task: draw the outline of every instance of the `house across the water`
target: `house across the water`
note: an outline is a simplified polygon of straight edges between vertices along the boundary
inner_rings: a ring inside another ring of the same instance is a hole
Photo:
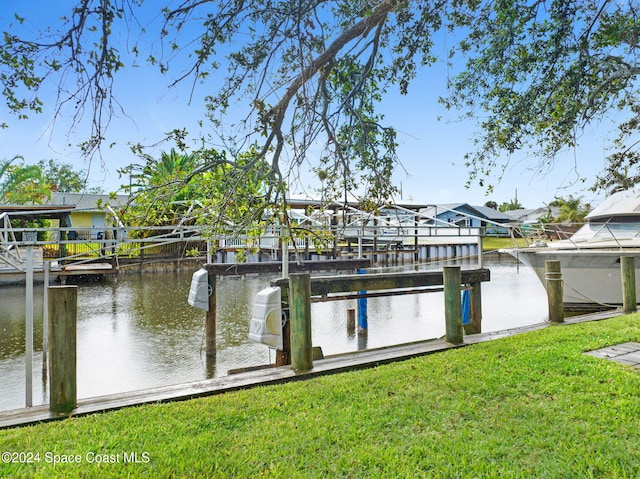
[[[420,210],[420,213],[437,219],[437,222],[441,225],[445,223],[455,225],[461,227],[482,228],[485,236],[510,236],[509,225],[512,219],[506,214],[489,207],[481,206],[472,206],[466,203],[454,203],[452,204],[443,204],[430,206]]]

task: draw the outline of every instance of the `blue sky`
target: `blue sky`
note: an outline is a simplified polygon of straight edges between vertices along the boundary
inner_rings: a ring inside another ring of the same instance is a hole
[[[513,156],[501,182],[494,178],[495,191],[487,196],[486,190],[476,185],[466,188],[467,174],[463,157],[473,146],[472,140],[476,125],[472,122],[457,122],[455,112],[444,112],[436,99],[445,92],[446,70],[441,63],[434,68],[423,70],[412,85],[408,96],[401,96],[393,89],[381,105],[387,121],[399,131],[399,155],[403,166],[395,174],[395,182],[402,185],[403,199],[421,203],[446,203],[463,202],[479,206],[490,200],[501,203],[517,197],[525,207],[538,207],[558,196],[582,196],[585,201],[596,205],[603,197],[587,190],[595,180],[595,175],[603,168],[609,140],[615,135],[614,125],[608,125],[591,128],[585,132],[580,146],[559,156],[553,169],[543,174],[534,173],[535,161],[524,152]],[[19,122],[10,117],[11,128],[0,131],[0,142],[3,146],[0,158],[6,159],[22,154],[29,163],[50,158],[73,164],[77,169],[89,169],[90,186],[100,186],[106,191],[114,191],[129,180],[118,177],[117,170],[137,160],[129,151],[127,143],[153,144],[171,129],[185,127],[195,135],[201,131],[196,121],[204,116],[203,96],[207,93],[206,87],[198,87],[190,104],[188,84],[174,90],[167,89],[171,76],[164,77],[144,66],[124,71],[116,80],[117,96],[128,116],[119,115],[112,120],[106,143],[116,142],[116,147],[103,149],[102,160],[96,159],[89,165],[84,162],[75,146],[83,137],[82,125],[68,135],[68,119],[58,118],[55,128],[51,128],[51,110]],[[15,9],[32,18],[34,26],[52,13],[46,9],[61,8],[57,2],[4,0],[0,18],[0,29],[4,30],[8,20],[7,14]],[[313,191],[312,178],[303,176],[298,190]],[[157,154],[172,147],[169,143],[156,148]],[[0,119],[6,117],[6,111],[1,111]],[[205,132],[211,132],[205,124]]]

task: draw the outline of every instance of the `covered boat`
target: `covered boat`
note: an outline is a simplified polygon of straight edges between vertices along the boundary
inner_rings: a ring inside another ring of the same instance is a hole
[[[560,261],[562,272],[565,309],[572,310],[600,309],[622,305],[622,284],[620,266],[620,257],[625,256],[636,256],[636,267],[640,267],[640,196],[640,188],[618,192],[612,195],[586,216],[587,223],[568,239],[554,242],[536,242],[528,248],[518,248],[505,250],[523,263],[533,268],[541,282],[545,286],[545,261],[556,260]],[[636,280],[637,298],[640,298],[640,283]]]

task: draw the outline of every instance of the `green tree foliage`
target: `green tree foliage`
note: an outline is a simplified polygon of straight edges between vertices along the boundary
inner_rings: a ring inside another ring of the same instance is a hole
[[[271,203],[282,204],[288,179],[311,161],[320,161],[338,189],[362,192],[371,202],[384,203],[395,191],[390,178],[397,163],[396,132],[375,108],[384,93],[394,85],[404,94],[420,66],[433,63],[431,34],[440,27],[445,0],[423,2],[409,9],[408,4],[394,0],[368,1],[300,1],[204,2],[188,0],[174,4],[163,2],[156,7],[162,19],[159,25],[146,20],[157,17],[142,0],[84,0],[53,19],[46,29],[35,35],[26,18],[17,15],[0,48],[0,76],[8,109],[19,117],[42,111],[43,93],[50,84],[60,93],[55,106],[56,114],[67,113],[79,124],[85,112],[90,115],[92,132],[82,146],[88,155],[97,151],[105,140],[110,118],[120,106],[114,93],[114,79],[120,71],[146,60],[168,76],[170,87],[186,83],[189,89],[208,84],[207,116],[215,127],[222,124],[239,134],[223,138],[231,153],[221,163],[245,174],[269,166],[266,191]],[[114,32],[125,32],[135,43],[121,44]],[[252,157],[238,155],[249,144],[257,144]],[[232,126],[228,117],[231,110],[239,120]]]
[[[17,156],[9,160],[4,160],[0,161],[0,203],[11,204],[41,204],[51,196],[50,186],[38,165],[24,165],[22,157]]]
[[[168,153],[163,151],[158,159],[148,156],[143,157],[144,163],[126,168],[120,174],[135,176],[138,190],[132,194],[132,204],[124,212],[128,223],[146,226],[155,226],[183,224],[251,226],[261,222],[263,213],[267,207],[266,180],[269,169],[265,163],[257,169],[252,162],[256,151],[250,149],[247,153],[239,155],[233,162],[225,162],[226,153],[210,149],[201,150],[191,153],[181,153],[172,148]],[[246,171],[241,170],[243,165],[247,167]]]
[[[638,157],[636,141],[640,109],[637,78],[640,71],[638,40],[640,36],[640,5],[637,1],[553,0],[549,1],[514,0],[489,2],[462,1],[451,16],[451,27],[462,26],[465,30],[464,39],[454,48],[451,69],[465,60],[464,68],[450,78],[450,96],[443,101],[448,108],[462,108],[469,115],[482,115],[481,132],[477,140],[477,150],[467,156],[472,178],[483,184],[495,167],[507,165],[509,155],[517,151],[528,150],[538,156],[537,169],[544,171],[551,166],[557,153],[578,143],[584,127],[606,117],[621,120],[618,147],[619,152],[610,157],[611,164],[595,186],[606,187],[617,180],[615,172],[637,170]]]
[[[627,141],[635,136],[639,108],[636,87],[640,3],[636,0],[616,2],[589,0],[416,0],[326,0],[184,1],[152,4],[138,0],[76,0],[68,10],[52,16],[50,23],[38,33],[26,19],[17,14],[0,47],[0,78],[7,109],[19,118],[42,110],[44,90],[59,91],[54,108],[57,115],[68,113],[79,125],[86,111],[90,116],[91,133],[82,146],[89,155],[104,143],[110,118],[122,107],[113,93],[117,73],[146,60],[167,76],[170,87],[186,84],[190,92],[205,84],[207,116],[214,126],[224,125],[238,134],[223,139],[231,153],[208,166],[226,165],[243,174],[268,165],[267,190],[271,203],[284,198],[288,176],[309,165],[327,172],[326,191],[361,191],[369,202],[383,203],[396,191],[389,179],[398,162],[396,132],[380,112],[377,104],[392,87],[406,94],[419,69],[432,64],[444,49],[434,47],[435,34],[447,29],[447,48],[451,46],[450,95],[443,100],[446,107],[460,109],[481,122],[476,152],[467,157],[472,179],[485,184],[485,177],[508,162],[508,155],[527,148],[540,155],[535,166],[542,171],[549,167],[558,151],[576,144],[582,127],[613,111],[626,113],[630,119],[621,126],[621,164],[635,168],[635,146]],[[250,157],[236,154],[250,144],[258,145]],[[113,32],[127,32],[128,44]],[[239,119],[231,126],[230,111]]]
[[[567,198],[558,197],[548,205],[560,208],[559,209],[559,213],[552,221],[556,223],[579,223],[584,222],[585,218],[589,211],[590,207],[589,205],[583,205],[581,197],[575,197],[571,195]]]
[[[499,206],[498,210],[501,212],[509,211],[514,210],[522,209],[525,207],[517,200],[519,199],[515,198],[508,202],[504,202]]]
[[[43,175],[50,184],[51,191],[57,192],[68,193],[87,192],[98,193],[97,189],[87,189],[87,173],[74,169],[73,165],[68,163],[63,163],[50,159],[47,161],[43,160],[39,161],[37,165],[41,170]]]

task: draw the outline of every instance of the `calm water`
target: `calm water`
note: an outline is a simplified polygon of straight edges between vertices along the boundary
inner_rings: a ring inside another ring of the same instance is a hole
[[[229,369],[266,364],[274,361],[274,353],[264,346],[247,339],[253,301],[257,292],[268,285],[273,276],[227,277],[218,281],[217,355],[213,361],[204,354],[204,312],[190,307],[186,300],[192,274],[164,274],[126,275],[98,284],[80,285],[78,291],[78,397],[82,398],[200,380],[227,374]],[[322,347],[325,355],[444,336],[444,302],[442,293],[423,294],[369,299],[369,335],[364,339],[346,332],[346,309],[355,307],[355,300],[312,304],[313,344]],[[530,270],[506,261],[485,261],[485,266],[491,269],[491,283],[483,283],[483,331],[488,332],[541,322],[547,318],[545,290]],[[0,411],[25,406],[25,307],[24,288],[3,286],[0,290]],[[42,287],[35,286],[35,309],[33,405],[48,403],[47,379],[42,360]]]

